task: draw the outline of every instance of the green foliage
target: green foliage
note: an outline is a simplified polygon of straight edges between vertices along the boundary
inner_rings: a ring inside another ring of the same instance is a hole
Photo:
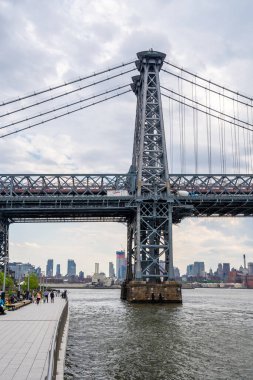
[[[37,275],[33,273],[32,272],[29,276],[29,289],[32,290],[37,289],[39,286],[39,281]],[[22,290],[25,291],[28,289],[28,276],[26,276],[22,285]]]
[[[13,289],[14,285],[14,281],[13,280],[8,274],[6,277],[6,288],[9,289]],[[2,290],[4,279],[4,272],[0,272],[0,286]]]

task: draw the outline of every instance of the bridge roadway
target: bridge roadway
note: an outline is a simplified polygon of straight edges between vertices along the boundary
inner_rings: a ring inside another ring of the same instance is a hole
[[[47,378],[49,366],[49,353],[57,325],[67,301],[59,297],[55,297],[55,302],[53,303],[30,304],[14,311],[7,311],[5,315],[0,315],[0,329],[1,333],[0,356],[0,380],[34,380]],[[57,369],[61,374],[60,378],[63,379],[64,357],[63,362],[57,363]]]
[[[70,175],[66,174],[56,175],[0,175],[0,218],[8,218],[10,222],[20,222],[89,221],[110,221],[125,222],[135,215],[136,204],[149,199],[143,194],[142,198],[137,198],[134,193],[135,185],[135,178],[129,174],[118,174]],[[188,216],[253,216],[253,175],[223,175],[219,174],[211,175],[201,174],[195,175],[172,174],[169,179],[171,193],[168,197],[162,190],[157,198],[159,202],[166,200],[173,204],[173,222],[178,222]],[[180,195],[180,191],[187,192],[187,196]]]

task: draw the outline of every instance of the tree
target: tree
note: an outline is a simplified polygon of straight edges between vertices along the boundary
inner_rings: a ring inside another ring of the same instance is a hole
[[[6,277],[6,288],[8,289],[12,289],[14,286],[14,282],[12,278],[8,275]],[[0,287],[3,288],[4,276],[4,272],[0,272]]]
[[[39,281],[37,275],[35,273],[31,273],[30,275],[29,273],[29,289],[32,290],[37,289],[39,286]],[[23,284],[22,285],[22,290],[24,291],[28,290],[28,275],[27,275],[24,280]]]

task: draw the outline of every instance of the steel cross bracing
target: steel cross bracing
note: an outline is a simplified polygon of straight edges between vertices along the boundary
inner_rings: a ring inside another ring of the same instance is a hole
[[[139,53],[136,65],[141,75],[133,77],[132,88],[137,97],[135,132],[132,162],[129,172],[125,174],[52,174],[48,175],[12,174],[0,175],[0,265],[5,257],[8,257],[8,232],[10,223],[19,222],[55,222],[104,221],[123,222],[127,224],[127,279],[140,279],[159,282],[164,279],[173,279],[172,223],[178,223],[184,218],[190,216],[253,216],[253,175],[197,174],[168,174],[168,168],[160,91],[159,72],[166,54],[149,51]]]

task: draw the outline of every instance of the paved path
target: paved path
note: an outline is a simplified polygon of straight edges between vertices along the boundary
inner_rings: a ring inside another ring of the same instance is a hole
[[[53,337],[56,326],[62,311],[65,304],[65,300],[59,297],[55,297],[55,302],[42,303],[38,305],[34,304],[30,304],[14,311],[7,311],[7,315],[0,315],[0,380],[22,380],[26,379],[33,380],[42,379],[44,380],[48,369],[48,357],[51,341]]]

